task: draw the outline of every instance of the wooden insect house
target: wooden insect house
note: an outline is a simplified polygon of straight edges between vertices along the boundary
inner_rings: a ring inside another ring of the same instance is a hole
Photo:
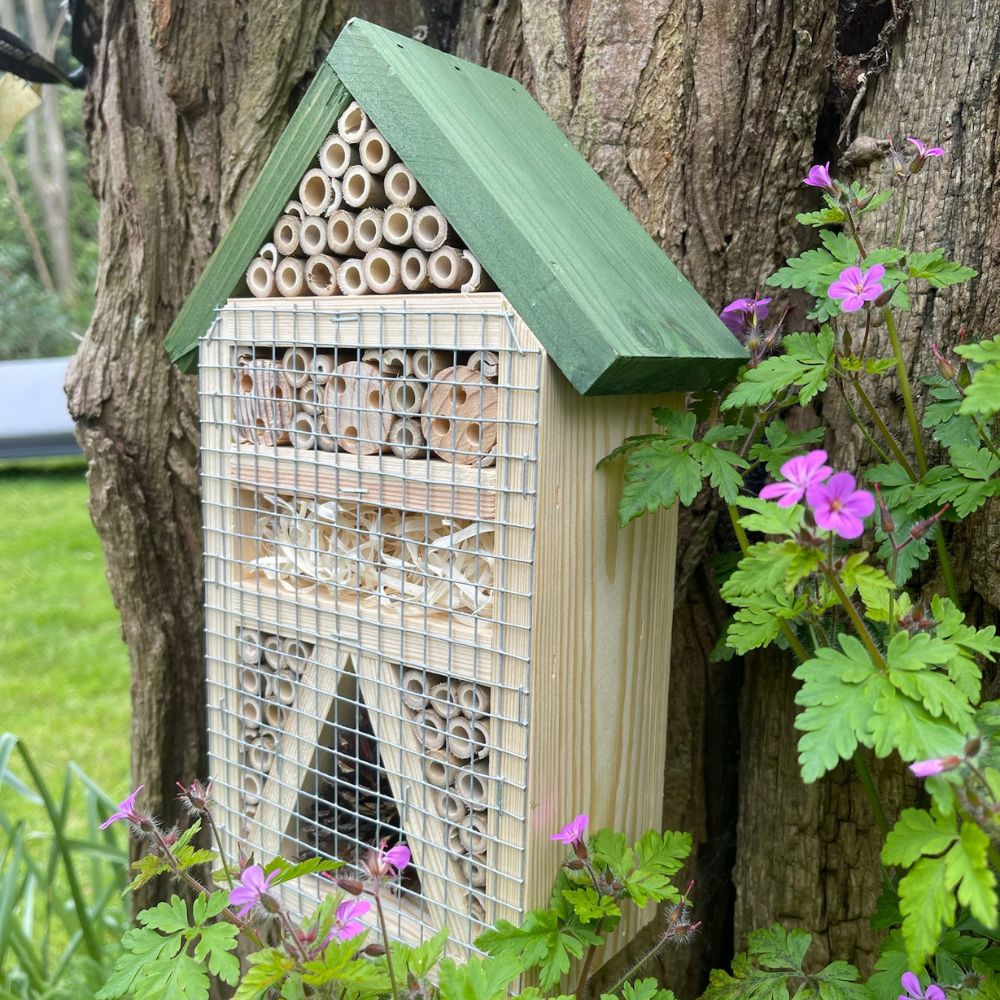
[[[579,811],[637,836],[662,820],[675,520],[668,511],[617,528],[621,471],[594,466],[627,435],[652,430],[651,406],[679,404],[679,392],[723,383],[742,361],[742,349],[651,239],[518,83],[357,19],[346,26],[170,333],[167,349],[183,367],[200,366],[206,566],[208,709],[212,776],[219,791],[225,837],[259,857],[329,855],[352,867],[371,844],[406,840],[414,861],[391,903],[391,933],[414,943],[447,924],[459,946],[471,947],[484,926],[545,903],[563,852],[549,835]],[[291,910],[307,914],[333,885],[317,875],[280,887]]]

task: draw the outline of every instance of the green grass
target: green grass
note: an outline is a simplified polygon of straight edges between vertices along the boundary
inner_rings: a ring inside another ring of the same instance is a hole
[[[16,464],[0,463],[0,730],[10,730],[27,743],[47,780],[60,787],[67,762],[73,760],[117,801],[129,791],[129,670],[117,614],[109,592],[100,545],[88,514],[83,460],[60,459]],[[9,789],[0,788],[0,807],[14,816],[33,814]]]

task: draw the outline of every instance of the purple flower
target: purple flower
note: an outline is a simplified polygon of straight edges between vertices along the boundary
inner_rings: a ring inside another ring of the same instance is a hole
[[[961,763],[961,758],[956,755],[951,755],[946,757],[925,759],[909,765],[909,769],[916,778],[924,778],[934,776],[952,770]]]
[[[757,325],[767,318],[768,312],[767,306],[773,300],[769,297],[759,298],[745,298],[736,299],[724,308],[720,314],[721,320],[730,330],[738,338],[743,336],[750,325]]]
[[[266,877],[261,865],[251,865],[242,871],[237,880],[239,884],[229,893],[229,905],[241,907],[237,912],[237,917],[245,918],[267,893],[272,881],[279,875],[277,869]]]
[[[552,835],[550,839],[554,841],[559,841],[568,845],[572,845],[583,842],[583,838],[589,821],[589,816],[586,814],[580,814],[567,824],[558,832]]]
[[[794,506],[805,494],[809,487],[823,482],[832,472],[832,468],[824,464],[828,454],[823,450],[814,450],[805,455],[794,457],[782,465],[780,471],[786,482],[774,483],[765,486],[760,493],[760,498],[766,500],[777,499],[778,506],[786,508]]]
[[[836,188],[830,175],[829,168],[830,164],[829,161],[824,165],[812,165],[809,170],[807,177],[803,179],[803,183],[808,186],[826,189],[836,193]]]
[[[865,304],[879,297],[884,291],[881,281],[886,269],[881,265],[874,265],[865,272],[855,266],[844,269],[837,280],[832,283],[828,290],[829,297],[841,301],[842,312],[848,313],[860,310]]]
[[[906,141],[915,147],[917,151],[917,156],[922,159],[930,157],[940,157],[944,155],[944,150],[940,147],[929,147],[922,141],[914,137],[908,137]]]
[[[100,829],[104,829],[114,822],[123,820],[137,826],[141,824],[145,817],[137,812],[135,806],[135,799],[145,785],[140,785],[118,805],[115,812],[105,821],[100,825]]]
[[[409,848],[402,842],[387,850],[385,846],[387,841],[383,840],[378,848],[370,850],[365,862],[366,869],[374,879],[395,878],[410,863],[411,855]]]
[[[945,1000],[944,992],[937,984],[929,984],[925,992],[921,988],[919,978],[913,973],[908,971],[901,976],[901,984],[906,992],[898,996],[897,1000]]]
[[[364,932],[365,928],[360,918],[364,916],[372,907],[372,903],[365,899],[350,899],[341,903],[336,912],[333,925],[321,944],[324,948],[329,942],[335,938],[340,941],[348,941]]]
[[[857,490],[855,477],[846,471],[832,475],[826,483],[811,485],[806,492],[807,502],[812,509],[817,525],[846,539],[858,538],[864,530],[863,518],[873,514],[875,503],[873,494],[865,490]]]

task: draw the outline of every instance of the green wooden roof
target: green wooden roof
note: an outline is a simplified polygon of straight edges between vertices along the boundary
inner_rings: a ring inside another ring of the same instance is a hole
[[[617,394],[719,387],[730,379],[746,354],[711,309],[519,83],[356,18],[348,22],[167,337],[169,355],[187,369],[194,365],[197,340],[210,327],[215,309],[229,297],[351,95],[356,98],[573,385],[584,394]]]

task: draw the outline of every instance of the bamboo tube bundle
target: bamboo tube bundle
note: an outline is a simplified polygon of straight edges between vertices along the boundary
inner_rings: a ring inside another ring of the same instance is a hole
[[[455,796],[442,789],[434,789],[431,793],[431,797],[435,810],[440,817],[451,823],[458,824],[467,818],[468,810],[463,802]]]
[[[258,630],[247,628],[240,628],[237,633],[237,639],[239,643],[239,657],[242,664],[255,665],[259,663],[262,655],[260,645],[261,638]]]
[[[412,248],[405,251],[402,258],[402,280],[406,288],[411,291],[423,291],[430,287],[430,281],[427,270],[427,258],[421,250]]]
[[[270,445],[287,443],[289,430],[294,409],[294,389],[286,374],[272,360],[260,359],[240,368],[236,375],[235,415],[240,441]]]
[[[359,212],[355,221],[354,232],[354,240],[358,251],[366,254],[382,244],[383,238],[383,214],[381,210],[376,208],[365,208]]]
[[[493,454],[497,441],[497,391],[495,387],[483,384],[481,375],[463,366],[456,366],[439,372],[429,387],[424,404],[424,434],[430,448],[444,460],[462,465],[492,465],[495,460]]]
[[[447,744],[450,753],[463,760],[482,759],[489,753],[489,722],[483,719],[471,720],[462,715],[457,715],[447,720]]]
[[[330,215],[327,221],[327,241],[329,249],[334,253],[343,256],[347,256],[356,252],[357,248],[355,241],[355,228],[356,214],[344,209],[340,209]]]
[[[312,657],[314,649],[313,645],[294,638],[285,637],[281,640],[280,647],[281,651],[277,668],[281,671],[289,671],[299,676],[305,671],[306,664]]]
[[[472,277],[472,269],[470,264],[455,247],[443,246],[433,252],[428,259],[428,273],[431,283],[443,291],[459,289]]]
[[[267,260],[262,257],[256,257],[251,262],[246,271],[246,281],[248,289],[254,297],[272,297],[275,289],[275,282],[273,266],[269,264]]]
[[[250,738],[247,742],[246,758],[248,767],[263,774],[269,774],[273,767],[277,745],[277,740],[275,734],[268,730],[262,730],[259,734]]]
[[[470,268],[470,276],[460,287],[460,292],[465,293],[487,291],[495,289],[495,285],[489,277],[483,270],[478,258],[468,249],[462,249],[461,254],[463,261]]]
[[[240,716],[244,730],[251,731],[259,729],[262,723],[263,717],[260,701],[255,697],[243,698],[240,702]]]
[[[498,378],[499,368],[499,356],[494,352],[485,350],[473,352],[470,356],[467,365],[471,371],[480,372],[489,381],[496,383]]]
[[[381,132],[374,128],[369,128],[360,139],[358,148],[361,162],[372,175],[382,175],[397,158],[395,154]]]
[[[424,764],[424,774],[428,783],[436,788],[447,789],[452,785],[454,776],[465,762],[448,754],[446,750],[427,750]]]
[[[422,457],[426,455],[425,441],[419,419],[404,417],[396,417],[391,423],[388,434],[388,442],[390,451],[397,457],[404,459],[410,459]]]
[[[241,691],[250,696],[258,696],[262,693],[263,683],[262,685],[263,676],[260,670],[255,666],[243,665],[239,671],[239,684]]]
[[[359,164],[349,168],[342,179],[343,202],[352,208],[377,207],[385,207],[387,201],[383,185],[363,166]]]
[[[426,205],[428,201],[427,195],[419,185],[411,171],[401,163],[395,163],[385,172],[384,187],[388,201],[394,205],[403,205],[410,206],[415,209]]]
[[[454,700],[457,690],[457,682],[441,679],[432,684],[429,693],[429,707],[445,720],[459,713],[459,707]]]
[[[485,856],[488,846],[486,819],[476,814],[470,813],[462,824],[454,827],[457,831],[457,840],[464,848],[464,853],[480,857]]]
[[[440,750],[444,748],[447,740],[447,736],[443,720],[435,712],[428,710],[424,710],[416,715],[413,721],[417,727],[420,743],[426,750]]]
[[[337,126],[337,133],[348,143],[358,143],[370,126],[368,116],[355,101],[352,101],[338,119]]]
[[[302,295],[305,289],[305,266],[303,260],[293,257],[285,257],[280,261],[275,273],[275,282],[280,295],[287,297],[293,297]]]
[[[413,222],[413,240],[418,248],[429,253],[434,251],[444,245],[448,235],[449,227],[442,213],[436,206],[429,205],[416,212]]]
[[[343,450],[354,454],[369,455],[378,453],[386,439],[393,416],[384,403],[382,378],[374,367],[361,361],[350,361],[338,365],[333,376],[325,388],[326,415],[329,428]]]
[[[490,706],[490,689],[482,685],[467,681],[458,683],[456,695],[456,700],[463,714],[470,718],[476,718],[488,715]]]
[[[264,722],[269,726],[278,730],[282,729],[288,716],[288,711],[284,704],[279,703],[276,701],[267,701],[264,706]]]
[[[413,668],[408,668],[403,671],[401,678],[402,700],[404,705],[414,713],[419,713],[427,708],[429,684],[429,677],[425,670]]]
[[[357,147],[346,141],[340,135],[334,134],[328,137],[321,146],[318,158],[320,168],[331,178],[340,179],[349,167],[359,162],[359,156]]]
[[[300,224],[299,239],[299,248],[301,253],[307,257],[311,257],[325,253],[327,249],[327,232],[328,224],[326,218],[319,216],[309,216]]]
[[[367,283],[370,290],[377,294],[388,294],[403,291],[403,286],[400,273],[400,253],[383,247],[379,247],[368,252],[365,257],[363,264]]]
[[[334,356],[329,354],[317,353],[313,355],[310,367],[315,383],[320,386],[325,385],[328,381],[332,374],[336,364]]]
[[[460,771],[454,778],[454,792],[465,802],[471,811],[482,811],[486,809],[489,803],[489,769],[487,761],[476,761],[471,768]]]
[[[299,246],[299,233],[301,225],[301,219],[289,214],[285,214],[280,217],[275,225],[273,232],[273,241],[278,254],[286,257],[295,253]]]
[[[281,671],[276,674],[268,674],[265,680],[265,699],[280,705],[292,706],[295,702],[295,686],[296,676],[294,672],[288,671]]]
[[[318,168],[313,168],[306,172],[302,179],[299,189],[299,199],[307,216],[321,216],[329,206],[333,195],[330,175]]]
[[[435,378],[442,374],[452,363],[452,357],[449,352],[429,349],[423,349],[412,352],[411,358],[411,369],[415,377],[423,381],[427,381]]]
[[[318,417],[320,408],[322,404],[322,390],[314,378],[310,378],[297,392],[297,397],[300,412],[313,416]],[[316,423],[318,428],[318,419]]]
[[[424,383],[411,378],[398,377],[387,383],[386,393],[388,404],[393,413],[402,416],[409,414],[419,414],[422,406],[425,389]],[[383,369],[384,375],[388,373]]]
[[[313,450],[317,447],[316,424],[316,416],[305,411],[295,414],[290,435],[291,447],[302,450]]]
[[[279,668],[281,653],[281,639],[276,635],[269,635],[265,637],[263,647],[263,654],[266,668],[275,671]]]
[[[362,355],[362,360],[377,366],[381,374],[388,379],[393,379],[410,376],[411,372],[411,358],[408,351],[393,348],[385,349],[378,348],[365,350]],[[391,387],[395,382],[389,381],[386,386]]]
[[[309,378],[309,370],[311,359],[311,352],[305,348],[297,347],[290,347],[282,354],[281,367],[292,384],[297,389],[303,386]]]
[[[325,297],[338,294],[339,288],[337,281],[337,263],[335,258],[329,255],[320,253],[308,258],[305,269],[305,279],[308,290],[318,297]]]
[[[342,262],[338,271],[337,281],[342,293],[346,295],[361,295],[368,293],[368,287],[364,272],[363,260],[355,258],[351,258]]]
[[[385,210],[383,220],[383,235],[386,242],[396,246],[408,246],[412,241],[413,219],[414,213],[412,208],[402,205],[393,205]]]

